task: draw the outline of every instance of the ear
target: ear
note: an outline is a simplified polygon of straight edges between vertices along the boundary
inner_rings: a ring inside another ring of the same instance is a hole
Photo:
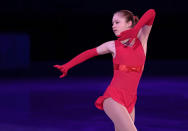
[[[130,27],[132,26],[132,21],[131,20],[127,23],[129,28]]]

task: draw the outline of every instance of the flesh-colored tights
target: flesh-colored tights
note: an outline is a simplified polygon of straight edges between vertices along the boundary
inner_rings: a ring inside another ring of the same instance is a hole
[[[108,98],[104,100],[103,105],[104,111],[107,115],[113,122],[115,127],[115,131],[137,131],[136,126],[135,128],[134,122],[131,117],[126,108],[124,107],[120,104],[115,101],[111,98]]]

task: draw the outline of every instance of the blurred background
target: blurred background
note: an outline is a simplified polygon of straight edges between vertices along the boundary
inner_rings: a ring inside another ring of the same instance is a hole
[[[188,81],[187,74],[188,76],[187,31],[187,22],[188,10],[186,1],[171,0],[161,1],[163,0],[153,1],[149,0],[137,1],[139,0],[131,1],[119,0],[99,1],[71,0],[67,1],[61,0],[26,0],[7,0],[0,2],[0,98],[0,130],[4,131],[31,130],[51,131],[62,130],[68,131],[73,130],[88,131],[86,130],[96,131],[100,130],[113,131],[113,124],[103,111],[98,110],[94,105],[95,100],[102,94],[108,86],[113,75],[113,66],[111,54],[100,55],[84,62],[74,67],[70,70],[65,78],[59,80],[60,72],[52,66],[56,64],[64,64],[80,53],[87,50],[98,46],[107,41],[116,39],[112,29],[112,17],[114,12],[122,9],[126,9],[131,11],[140,18],[148,9],[155,9],[156,15],[152,29],[148,40],[146,62],[145,67],[138,89],[138,98],[136,106],[136,111],[135,124],[138,130],[157,130],[164,131],[187,130],[188,118],[188,107],[187,103],[188,99],[187,91]]]

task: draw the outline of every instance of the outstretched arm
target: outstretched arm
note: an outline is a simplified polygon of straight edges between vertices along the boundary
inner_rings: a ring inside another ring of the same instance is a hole
[[[65,64],[63,65],[54,65],[54,67],[58,69],[63,73],[60,77],[61,78],[65,76],[66,76],[67,73],[69,69],[91,58],[99,55],[105,54],[110,52],[109,48],[109,44],[111,43],[108,42],[106,42],[101,45],[95,48],[89,49],[81,53]]]
[[[81,53],[65,64],[63,65],[54,65],[54,67],[58,69],[63,73],[60,77],[61,78],[67,75],[68,70],[76,65],[81,63],[85,61],[90,58],[98,55],[96,48],[91,48],[93,49],[89,49]]]
[[[89,49],[81,53],[72,59],[72,60],[65,64],[68,69],[69,69],[75,66],[76,65],[81,63],[93,57],[98,55],[97,50],[96,52],[96,48],[91,48],[93,49]]]

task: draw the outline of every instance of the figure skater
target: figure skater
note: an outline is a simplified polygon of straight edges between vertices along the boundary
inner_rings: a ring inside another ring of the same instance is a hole
[[[114,33],[118,38],[117,40],[113,40],[106,42],[95,48],[89,49],[81,53],[65,64],[61,65],[54,65],[54,67],[58,69],[63,73],[60,77],[61,78],[66,76],[69,69],[76,65],[81,63],[86,60],[96,56],[105,54],[110,53],[112,54],[113,64],[113,77],[109,85],[102,96],[99,96],[95,102],[96,108],[103,110],[106,114],[112,121],[114,125],[115,131],[138,131],[134,124],[135,120],[135,106],[137,99],[137,89],[144,67],[146,57],[147,43],[148,38],[156,15],[155,9],[150,9],[146,11],[140,19],[136,16],[130,11],[126,10],[121,10],[114,13],[112,20],[112,28]]]

